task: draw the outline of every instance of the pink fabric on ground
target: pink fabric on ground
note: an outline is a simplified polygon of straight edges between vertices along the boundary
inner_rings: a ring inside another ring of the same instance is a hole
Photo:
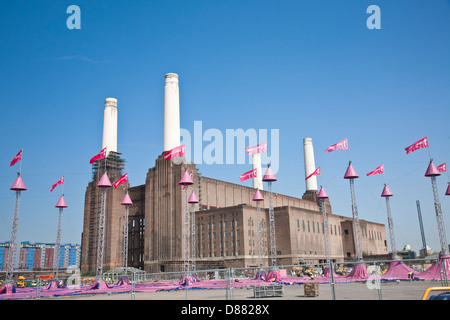
[[[59,281],[51,281],[47,287],[46,290],[51,290],[60,288],[60,284]]]
[[[344,276],[348,279],[350,279],[353,281],[363,280],[367,280],[368,279],[368,275],[366,266],[362,264],[358,264],[354,266],[350,273],[346,276]]]
[[[439,280],[441,279],[440,270],[444,270],[443,269],[445,265],[447,272],[447,278],[450,278],[450,256],[444,256],[445,259],[441,260],[441,258],[437,261],[432,264],[428,269],[414,276],[416,277],[423,280]],[[441,261],[445,262],[444,263],[443,262],[441,266]]]
[[[414,272],[414,270],[406,265],[400,260],[395,260],[390,263],[388,270],[382,275],[381,274],[381,279],[386,280],[407,280],[408,278],[408,273],[413,272]]]
[[[16,288],[15,286],[11,284],[6,284],[8,285],[2,285],[0,288],[0,294],[11,294],[16,292]]]
[[[92,291],[92,289],[99,290],[109,289],[109,288],[108,284],[104,281],[100,280],[101,281],[97,281],[93,282],[90,288]]]
[[[280,281],[281,279],[281,275],[280,271],[269,271],[265,280],[265,281],[270,282]]]

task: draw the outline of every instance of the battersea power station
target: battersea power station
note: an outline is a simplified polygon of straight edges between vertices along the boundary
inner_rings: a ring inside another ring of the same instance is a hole
[[[335,262],[354,261],[358,250],[355,246],[355,233],[360,239],[360,249],[367,254],[388,254],[385,225],[358,219],[358,225],[351,218],[333,213],[331,203],[326,199],[324,203],[327,219],[327,228],[324,228],[324,220],[319,203],[316,176],[306,179],[306,190],[301,198],[273,193],[270,207],[269,190],[263,190],[262,176],[266,170],[254,158],[253,165],[257,173],[252,187],[245,186],[202,176],[194,163],[188,163],[183,156],[166,160],[164,154],[180,145],[179,77],[176,73],[165,74],[164,97],[164,122],[163,145],[153,167],[148,169],[145,184],[131,187],[127,181],[118,187],[100,188],[105,172],[112,184],[125,174],[125,160],[117,149],[118,104],[116,98],[105,99],[102,149],[106,148],[106,156],[92,163],[93,175],[86,188],[81,253],[81,273],[95,272],[100,257],[104,271],[127,265],[149,272],[161,272],[182,271],[186,252],[186,231],[185,210],[193,211],[194,221],[189,229],[195,255],[196,270],[206,269],[256,267],[261,256],[263,266],[271,266],[272,243],[276,243],[276,264],[280,266],[326,262],[327,257],[324,230],[328,234],[329,258]],[[306,137],[303,141],[305,178],[315,170],[312,139]],[[192,183],[183,191],[180,181],[186,172],[191,173]],[[194,191],[198,202],[186,204],[187,198]],[[253,201],[256,190],[260,190],[263,201]],[[274,233],[269,230],[269,217],[273,217]],[[260,209],[260,229],[258,229],[258,205]],[[124,246],[127,251],[127,259],[124,261]],[[124,203],[127,193],[131,201]],[[354,232],[355,225],[359,226],[359,232]]]

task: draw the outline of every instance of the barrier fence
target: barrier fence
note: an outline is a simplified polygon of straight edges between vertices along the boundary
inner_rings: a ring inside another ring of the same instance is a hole
[[[136,299],[137,294],[144,299],[177,299],[190,300],[203,299],[226,300],[259,299],[300,299],[305,298],[338,300],[351,299],[365,300],[408,299],[420,299],[426,288],[438,286],[448,287],[448,282],[450,257],[446,256],[438,259],[392,260],[292,265],[273,267],[257,267],[199,270],[192,272],[179,272],[147,273],[141,270],[132,268],[110,270],[101,277],[84,277],[76,271],[69,275],[57,279],[37,272],[27,273],[16,271],[14,282],[2,283],[0,287],[0,299],[20,299],[67,298],[74,296],[121,294],[120,299]],[[5,273],[0,273],[0,279],[5,279]],[[108,299],[108,296],[96,296],[102,299]]]

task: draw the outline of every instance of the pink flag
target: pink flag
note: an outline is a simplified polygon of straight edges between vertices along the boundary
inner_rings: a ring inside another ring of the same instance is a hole
[[[166,161],[172,158],[173,157],[177,157],[184,156],[185,154],[185,144],[180,146],[179,146],[172,149],[164,154],[163,155]]]
[[[23,149],[21,149],[18,154],[14,157],[10,164],[10,166],[12,166],[16,163],[22,159],[22,153]]]
[[[336,150],[347,149],[348,149],[348,138],[345,138],[345,139],[335,144],[328,147],[325,151],[325,153],[328,153]]]
[[[305,180],[306,180],[313,176],[314,175],[320,175],[320,167],[318,167],[315,171],[305,178]]]
[[[101,152],[90,159],[90,164],[92,164],[97,160],[101,159],[106,158],[106,147],[102,149]]]
[[[127,182],[128,182],[128,173],[126,173],[126,174],[119,178],[113,185],[116,189],[120,184]]]
[[[193,172],[192,170],[189,174],[191,180],[193,180]],[[183,183],[182,188],[183,191],[185,189],[185,185]]]
[[[407,154],[411,153],[419,149],[424,148],[428,148],[428,141],[426,136],[425,138],[424,138],[405,148]]]
[[[255,146],[248,147],[244,150],[246,150],[248,155],[251,155],[260,153],[264,152],[268,152],[268,143],[266,142],[259,144]]]
[[[439,172],[447,172],[446,163],[442,163],[444,164],[439,165],[437,168]]]
[[[370,176],[379,174],[383,174],[384,172],[384,168],[383,164],[382,164],[373,171],[370,172],[365,175]]]
[[[63,176],[54,184],[53,184],[51,189],[50,190],[51,193],[55,188],[56,186],[64,183],[64,176]]]
[[[253,178],[257,176],[257,170],[256,168],[254,169],[249,171],[245,173],[240,176],[240,180],[241,182],[251,178]]]

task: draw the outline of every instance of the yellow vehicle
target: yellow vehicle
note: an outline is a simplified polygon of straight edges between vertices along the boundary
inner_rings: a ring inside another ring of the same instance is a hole
[[[433,291],[448,291],[437,295],[434,295],[430,297],[430,300],[449,300],[450,298],[450,287],[430,287],[428,288],[427,288],[423,295],[421,300],[427,300],[429,293]]]
[[[26,280],[25,277],[21,276],[19,276],[18,278],[19,282],[18,280],[15,285],[16,285],[17,288],[23,288],[27,287],[27,282],[24,280]]]

